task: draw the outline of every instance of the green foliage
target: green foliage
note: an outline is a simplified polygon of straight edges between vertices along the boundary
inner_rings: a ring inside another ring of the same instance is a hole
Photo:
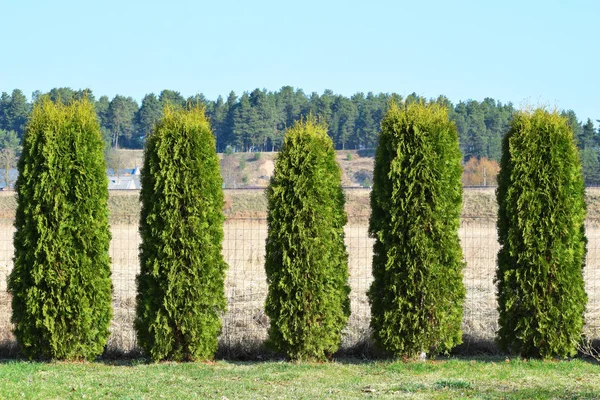
[[[352,137],[355,132],[358,115],[358,107],[352,100],[344,96],[337,95],[331,107],[332,111],[330,132],[336,145],[343,150],[347,148],[349,144],[354,145],[351,147],[356,147],[356,139]]]
[[[162,107],[168,106],[174,109],[183,109],[186,104],[186,100],[178,91],[174,91],[165,89],[159,95],[158,99]]]
[[[217,151],[225,151],[229,146],[233,152],[258,151],[279,151],[285,130],[298,120],[311,113],[328,123],[328,135],[332,138],[336,149],[359,149],[363,152],[373,150],[378,142],[380,124],[389,101],[402,102],[402,97],[394,93],[357,93],[349,97],[335,94],[330,90],[307,95],[301,90],[286,85],[276,91],[256,89],[239,97],[232,90],[225,101],[220,95],[216,100],[208,100],[201,92],[188,98],[187,102],[206,107],[206,113],[217,141]],[[117,94],[111,101],[104,95],[95,104],[104,139],[108,147],[141,148],[154,123],[162,116],[162,109],[166,105],[176,108],[184,108],[187,100],[178,92],[164,89],[157,97],[153,92],[144,96],[140,106],[130,97]],[[502,103],[489,97],[481,101],[471,100],[461,101],[454,105],[447,97],[440,96],[433,101],[448,109],[448,118],[455,123],[459,133],[460,146],[465,162],[472,158],[485,158],[495,161],[500,161],[502,138],[515,111],[512,103]],[[591,153],[599,154],[600,135],[590,120],[583,125],[572,110],[562,112],[569,120],[580,149],[590,147],[584,160],[584,175],[587,184],[600,184],[600,165],[596,165]],[[16,88],[11,94],[5,93],[0,94],[0,129],[16,131],[20,138],[31,107],[21,91]],[[73,99],[80,99],[85,96],[93,103],[93,97],[90,89],[53,88],[49,93],[52,100],[67,103]],[[406,103],[418,103],[427,100],[413,92],[406,97]],[[34,100],[40,96],[41,92],[35,91],[32,96]]]
[[[512,358],[504,362],[504,357],[479,355],[474,357],[453,357],[441,362],[418,363],[414,362],[379,360],[372,361],[349,359],[327,364],[306,362],[282,363],[277,360],[254,362],[223,361],[190,365],[179,363],[162,363],[149,366],[139,360],[95,363],[34,363],[17,360],[3,361],[0,382],[0,392],[5,399],[54,399],[58,397],[98,399],[137,399],[167,397],[175,399],[201,398],[298,400],[297,399],[375,399],[385,400],[407,398],[436,399],[508,399],[519,400],[542,399],[597,399],[600,392],[600,380],[596,378],[598,374],[598,364],[585,359],[553,362]]]
[[[382,122],[380,140],[376,155],[371,202],[372,211],[369,228],[370,235],[375,238],[373,265],[374,280],[368,294],[371,304],[371,325],[376,342],[383,349],[397,356],[413,357],[422,352],[435,354],[447,351],[461,342],[461,326],[465,291],[462,280],[463,259],[458,234],[462,199],[461,176],[462,170],[457,131],[453,123],[449,122],[446,109],[439,105],[414,102],[401,106],[391,104]]]
[[[254,161],[259,161],[261,159],[262,155],[262,153],[260,152],[255,152],[253,158]]]
[[[108,337],[111,314],[111,289],[109,247],[110,238],[107,203],[108,193],[101,135],[93,106],[87,99],[74,101],[69,105],[55,104],[46,96],[39,100],[35,107],[24,137],[23,152],[18,164],[19,174],[16,186],[18,197],[16,221],[14,268],[9,278],[8,288],[12,295],[14,332],[24,354],[30,358],[75,359],[92,359],[101,353]]]
[[[268,208],[268,230],[265,268],[269,286],[265,309],[270,321],[268,345],[292,359],[325,359],[339,348],[342,330],[346,324],[350,312],[349,303],[348,268],[343,229],[347,219],[344,209],[345,198],[341,186],[341,172],[336,160],[332,141],[327,135],[326,126],[317,124],[315,118],[309,117],[306,121],[297,123],[287,131],[282,150],[277,159],[274,174],[267,190]]]
[[[600,184],[600,162],[599,158],[598,149],[591,147],[585,147],[580,151],[580,155],[582,166],[582,171],[586,184],[592,184],[596,185]]]
[[[353,158],[352,153],[347,153],[346,155],[346,159],[347,161],[351,161]]]
[[[569,126],[578,128],[579,135],[574,137],[580,150],[580,154],[582,165],[582,170],[584,178],[586,184],[594,184],[596,185],[600,183],[600,165],[599,154],[600,134],[595,131],[593,123],[590,119],[581,127],[577,125],[577,121],[573,122],[571,118],[576,118],[572,112],[566,115],[569,121]]]
[[[0,129],[0,151],[10,151],[16,155],[20,153],[20,142],[16,132],[14,131],[7,131]]]
[[[109,104],[107,119],[108,126],[106,127],[110,130],[112,137],[112,145],[114,148],[118,148],[121,141],[126,142],[131,141],[134,136],[136,131],[135,120],[135,116],[138,112],[139,108],[135,100],[130,97],[126,97],[117,95]]]
[[[143,99],[139,110],[136,116],[137,124],[140,133],[143,137],[147,137],[150,134],[151,130],[157,121],[161,118],[163,107],[157,97],[152,93],[146,95]]]
[[[245,168],[247,164],[246,157],[243,153],[241,157],[240,156],[238,167],[240,171],[243,171]]]
[[[239,102],[232,110],[232,130],[231,135],[233,139],[233,144],[238,150],[243,151],[252,148],[256,145],[258,132],[261,128],[257,109],[251,105],[249,93],[244,93],[241,97]]]
[[[57,103],[61,103],[67,105],[72,103],[73,101],[78,100],[86,99],[93,104],[96,103],[93,95],[91,89],[82,89],[74,91],[74,90],[68,87],[62,87],[58,88],[54,88],[49,91],[47,95],[53,102]],[[41,94],[40,92],[37,92],[33,95],[34,99],[39,98]],[[100,120],[101,125],[102,124],[103,120]],[[99,109],[96,109],[97,114]]]
[[[583,272],[586,249],[584,230],[585,210],[583,177],[572,131],[565,117],[539,109],[532,112],[521,112],[516,115],[503,142],[503,153],[497,191],[499,244],[497,275],[499,322],[498,340],[501,348],[527,356],[553,357],[573,356],[580,339],[587,296],[584,289]]]
[[[31,109],[30,104],[28,104],[25,96],[20,89],[16,89],[12,92],[10,101],[7,108],[7,129],[17,132],[20,139],[23,135],[25,128]]]
[[[155,360],[199,360],[212,358],[217,348],[217,338],[221,328],[221,315],[225,309],[224,282],[226,265],[221,254],[224,216],[222,212],[224,199],[214,138],[203,110],[165,107],[163,118],[158,122],[147,141],[141,179],[142,187],[140,198],[142,203],[140,227],[142,242],[140,249],[141,272],[137,279],[138,287],[135,326],[139,345]]]

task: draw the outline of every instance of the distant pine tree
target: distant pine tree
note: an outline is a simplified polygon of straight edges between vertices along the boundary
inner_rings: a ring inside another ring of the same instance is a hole
[[[142,241],[140,248],[141,271],[137,279],[138,289],[135,326],[139,345],[155,360],[200,360],[213,358],[217,348],[217,339],[221,329],[221,316],[225,309],[224,280],[227,266],[221,254],[224,216],[222,211],[224,199],[215,142],[209,123],[202,109],[172,109],[168,107],[164,111],[164,116],[156,125],[153,132],[147,139],[141,179],[142,185],[140,198],[142,203],[140,230]]]
[[[30,358],[63,359],[69,360],[92,359],[101,354],[108,338],[111,315],[111,288],[109,248],[110,238],[107,203],[108,189],[103,152],[104,146],[93,105],[85,99],[72,101],[70,105],[54,104],[47,96],[36,103],[23,140],[23,152],[18,164],[19,174],[16,185],[17,201],[14,268],[9,278],[8,287],[12,297],[14,332],[24,354]]]
[[[374,338],[379,347],[397,356],[413,357],[422,352],[435,354],[447,351],[461,342],[461,327],[465,289],[462,281],[463,257],[458,235],[462,198],[461,175],[462,171],[457,129],[449,122],[446,109],[439,105],[414,102],[406,105],[391,104],[382,122],[379,143],[376,154],[369,231],[375,239],[373,262],[373,282],[368,294],[371,304],[371,324]]]
[[[342,331],[350,314],[347,255],[344,242],[344,226],[347,220],[344,208],[345,199],[341,186],[341,172],[336,160],[332,141],[327,134],[327,129],[310,116],[306,121],[297,123],[288,130],[267,192],[268,202],[268,230],[265,267],[269,288],[266,303],[266,312],[271,321],[268,345],[292,359],[325,359],[339,348]]]
[[[586,250],[584,227],[585,214],[584,187],[580,161],[572,132],[567,119],[557,114],[539,110],[516,113],[503,144],[503,153],[497,191],[499,244],[497,277],[499,321],[498,340],[501,348],[526,356],[561,357],[574,355],[581,335],[587,298],[584,288],[583,272]]]

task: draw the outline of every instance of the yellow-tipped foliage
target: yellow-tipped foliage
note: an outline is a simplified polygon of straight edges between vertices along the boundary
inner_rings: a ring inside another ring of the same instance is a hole
[[[347,220],[344,208],[345,199],[341,186],[341,172],[336,160],[332,140],[328,137],[326,127],[310,116],[306,121],[298,122],[287,132],[282,149],[277,159],[274,173],[267,191],[268,203],[268,230],[265,266],[269,287],[266,303],[266,313],[271,318],[268,345],[292,359],[326,359],[338,349],[341,341],[341,333],[346,324],[349,314],[348,257],[344,242],[344,226]]]
[[[499,207],[498,216],[499,250],[497,275],[499,320],[498,340],[501,348],[526,356],[561,357],[574,355],[581,336],[587,297],[584,289],[583,270],[586,255],[584,185],[578,153],[571,130],[566,119],[554,112],[538,109],[516,113],[504,141],[497,193]]]
[[[217,339],[221,329],[221,316],[225,309],[224,284],[226,265],[221,253],[222,248],[224,216],[222,212],[224,199],[214,138],[203,110],[195,107],[188,109],[174,109],[166,107],[163,118],[156,124],[153,132],[147,139],[142,176],[140,233],[142,240],[140,251],[141,270],[137,279],[138,289],[135,326],[139,344],[144,351],[155,360],[200,360],[213,358],[217,348]]]
[[[372,211],[369,228],[370,235],[375,238],[373,262],[373,283],[368,293],[371,304],[371,324],[374,338],[379,347],[397,356],[413,357],[422,352],[434,354],[447,351],[461,342],[461,327],[465,289],[462,281],[463,257],[458,235],[462,197],[461,175],[462,171],[457,129],[448,119],[446,109],[439,105],[414,103],[399,106],[392,102],[383,120],[375,164],[373,189],[371,195]]]
[[[55,104],[48,98],[43,98],[36,103],[23,140],[23,152],[18,165],[19,175],[16,185],[18,203],[16,221],[14,268],[9,278],[9,290],[12,295],[14,333],[23,352],[27,357],[71,360],[92,359],[101,353],[107,341],[111,316],[111,289],[109,249],[110,236],[107,205],[108,188],[100,129],[93,106],[86,99],[73,101],[70,105]]]

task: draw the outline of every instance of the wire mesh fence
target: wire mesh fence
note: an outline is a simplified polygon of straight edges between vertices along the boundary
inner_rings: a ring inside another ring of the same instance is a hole
[[[223,317],[223,327],[220,339],[220,347],[227,355],[227,349],[242,349],[250,352],[261,347],[266,338],[269,322],[263,310],[267,289],[264,265],[267,225],[265,217],[253,218],[232,217],[226,220],[224,228],[223,254],[229,266],[226,282],[227,311]],[[465,342],[493,340],[497,327],[497,316],[494,281],[498,246],[495,219],[487,217],[462,217],[459,233],[465,257],[464,281],[467,293],[464,310],[463,330]],[[136,341],[133,326],[135,310],[136,284],[135,278],[139,271],[138,250],[140,242],[137,214],[111,215],[112,238],[110,252],[112,260],[113,298],[114,316],[111,325],[111,334],[107,348],[111,352],[126,353],[136,350]],[[364,215],[353,218],[351,214],[344,233],[348,252],[351,291],[351,314],[348,325],[344,332],[342,348],[348,350],[369,342],[370,309],[366,293],[372,281],[371,268],[373,239],[368,237],[368,222]],[[589,302],[587,307],[585,333],[590,338],[600,340],[600,219],[587,219],[586,224],[588,243],[587,264],[584,271]],[[7,278],[12,267],[14,226],[11,218],[0,219],[0,348],[15,349],[15,342],[11,331],[10,316],[11,312],[10,297],[7,291]]]
[[[7,281],[8,275],[12,269],[13,245],[13,236],[14,230],[13,223],[13,219],[9,218],[0,218],[0,348],[9,349],[14,348],[14,339],[11,332],[10,318],[11,314],[10,297],[7,291]]]
[[[497,239],[496,220],[488,217],[462,217],[459,230],[459,234],[466,266],[463,272],[463,279],[466,290],[466,296],[464,305],[463,326],[464,342],[486,340],[493,340],[498,327],[497,322],[498,314],[496,308],[496,294],[494,281],[496,264],[496,258],[499,247]]]
[[[584,271],[585,290],[588,296],[588,302],[586,308],[584,334],[590,339],[595,341],[600,340],[600,219],[594,218],[588,218],[586,221],[586,236],[588,241],[587,246],[586,265]]]

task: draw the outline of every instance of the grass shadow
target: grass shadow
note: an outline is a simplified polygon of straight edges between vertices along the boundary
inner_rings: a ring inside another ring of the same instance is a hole
[[[486,355],[490,356],[503,354],[498,347],[494,339],[490,338],[483,338],[466,334],[463,334],[463,343],[455,347],[451,352],[452,355],[463,356],[475,356]]]
[[[15,358],[19,357],[20,351],[20,350],[16,342],[17,341],[3,341],[5,342],[0,342],[0,359],[7,358]]]

